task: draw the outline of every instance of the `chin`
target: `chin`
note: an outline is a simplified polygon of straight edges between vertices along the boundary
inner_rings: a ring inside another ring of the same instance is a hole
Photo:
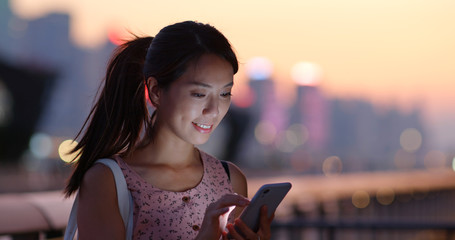
[[[196,145],[202,145],[208,142],[209,138],[209,137],[204,138],[200,137],[202,138],[194,139],[193,144]]]

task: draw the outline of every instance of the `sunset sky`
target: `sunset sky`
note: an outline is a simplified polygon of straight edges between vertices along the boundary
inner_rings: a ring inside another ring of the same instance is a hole
[[[455,52],[455,0],[372,0],[368,1],[354,0],[283,0],[279,1],[253,0],[210,1],[202,0],[185,1],[119,0],[9,0],[14,13],[25,19],[34,19],[53,12],[69,13],[71,22],[70,31],[72,40],[81,47],[93,48],[105,43],[109,34],[121,35],[128,30],[136,34],[155,35],[163,26],[183,20],[195,20],[212,24],[225,34],[236,49],[241,63],[246,63],[249,59],[259,56],[268,58],[274,66],[273,77],[279,83],[282,93],[292,93],[291,68],[297,63],[303,61],[316,64],[322,71],[321,89],[330,97],[362,98],[385,106],[397,104],[402,110],[407,111],[417,106],[423,111],[432,131],[445,146],[455,146]],[[238,78],[241,83],[245,79],[245,68],[241,67]]]

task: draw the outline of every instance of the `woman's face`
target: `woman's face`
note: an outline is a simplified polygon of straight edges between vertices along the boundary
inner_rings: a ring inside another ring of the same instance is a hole
[[[233,69],[230,63],[223,59],[213,54],[205,54],[189,65],[185,73],[169,86],[168,90],[160,90],[159,101],[157,111],[157,125],[159,134],[167,134],[171,136],[176,136],[181,139],[192,144],[203,144],[208,140],[210,135],[218,125],[228,111],[231,101],[231,89],[233,85]]]

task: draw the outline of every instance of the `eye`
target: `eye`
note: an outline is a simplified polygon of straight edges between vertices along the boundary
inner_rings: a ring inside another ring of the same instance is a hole
[[[224,97],[228,97],[232,96],[231,92],[224,92],[226,93],[222,93],[221,96]]]
[[[205,96],[205,94],[199,93],[191,93],[191,96],[198,98],[206,97]]]

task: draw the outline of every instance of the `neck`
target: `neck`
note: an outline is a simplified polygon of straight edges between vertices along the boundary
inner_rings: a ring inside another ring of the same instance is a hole
[[[200,162],[198,150],[194,146],[194,145],[175,137],[171,137],[172,135],[161,132],[159,133],[152,134],[151,140],[145,139],[146,144],[134,150],[131,156],[131,164],[155,164],[173,166],[177,167],[186,166]]]

